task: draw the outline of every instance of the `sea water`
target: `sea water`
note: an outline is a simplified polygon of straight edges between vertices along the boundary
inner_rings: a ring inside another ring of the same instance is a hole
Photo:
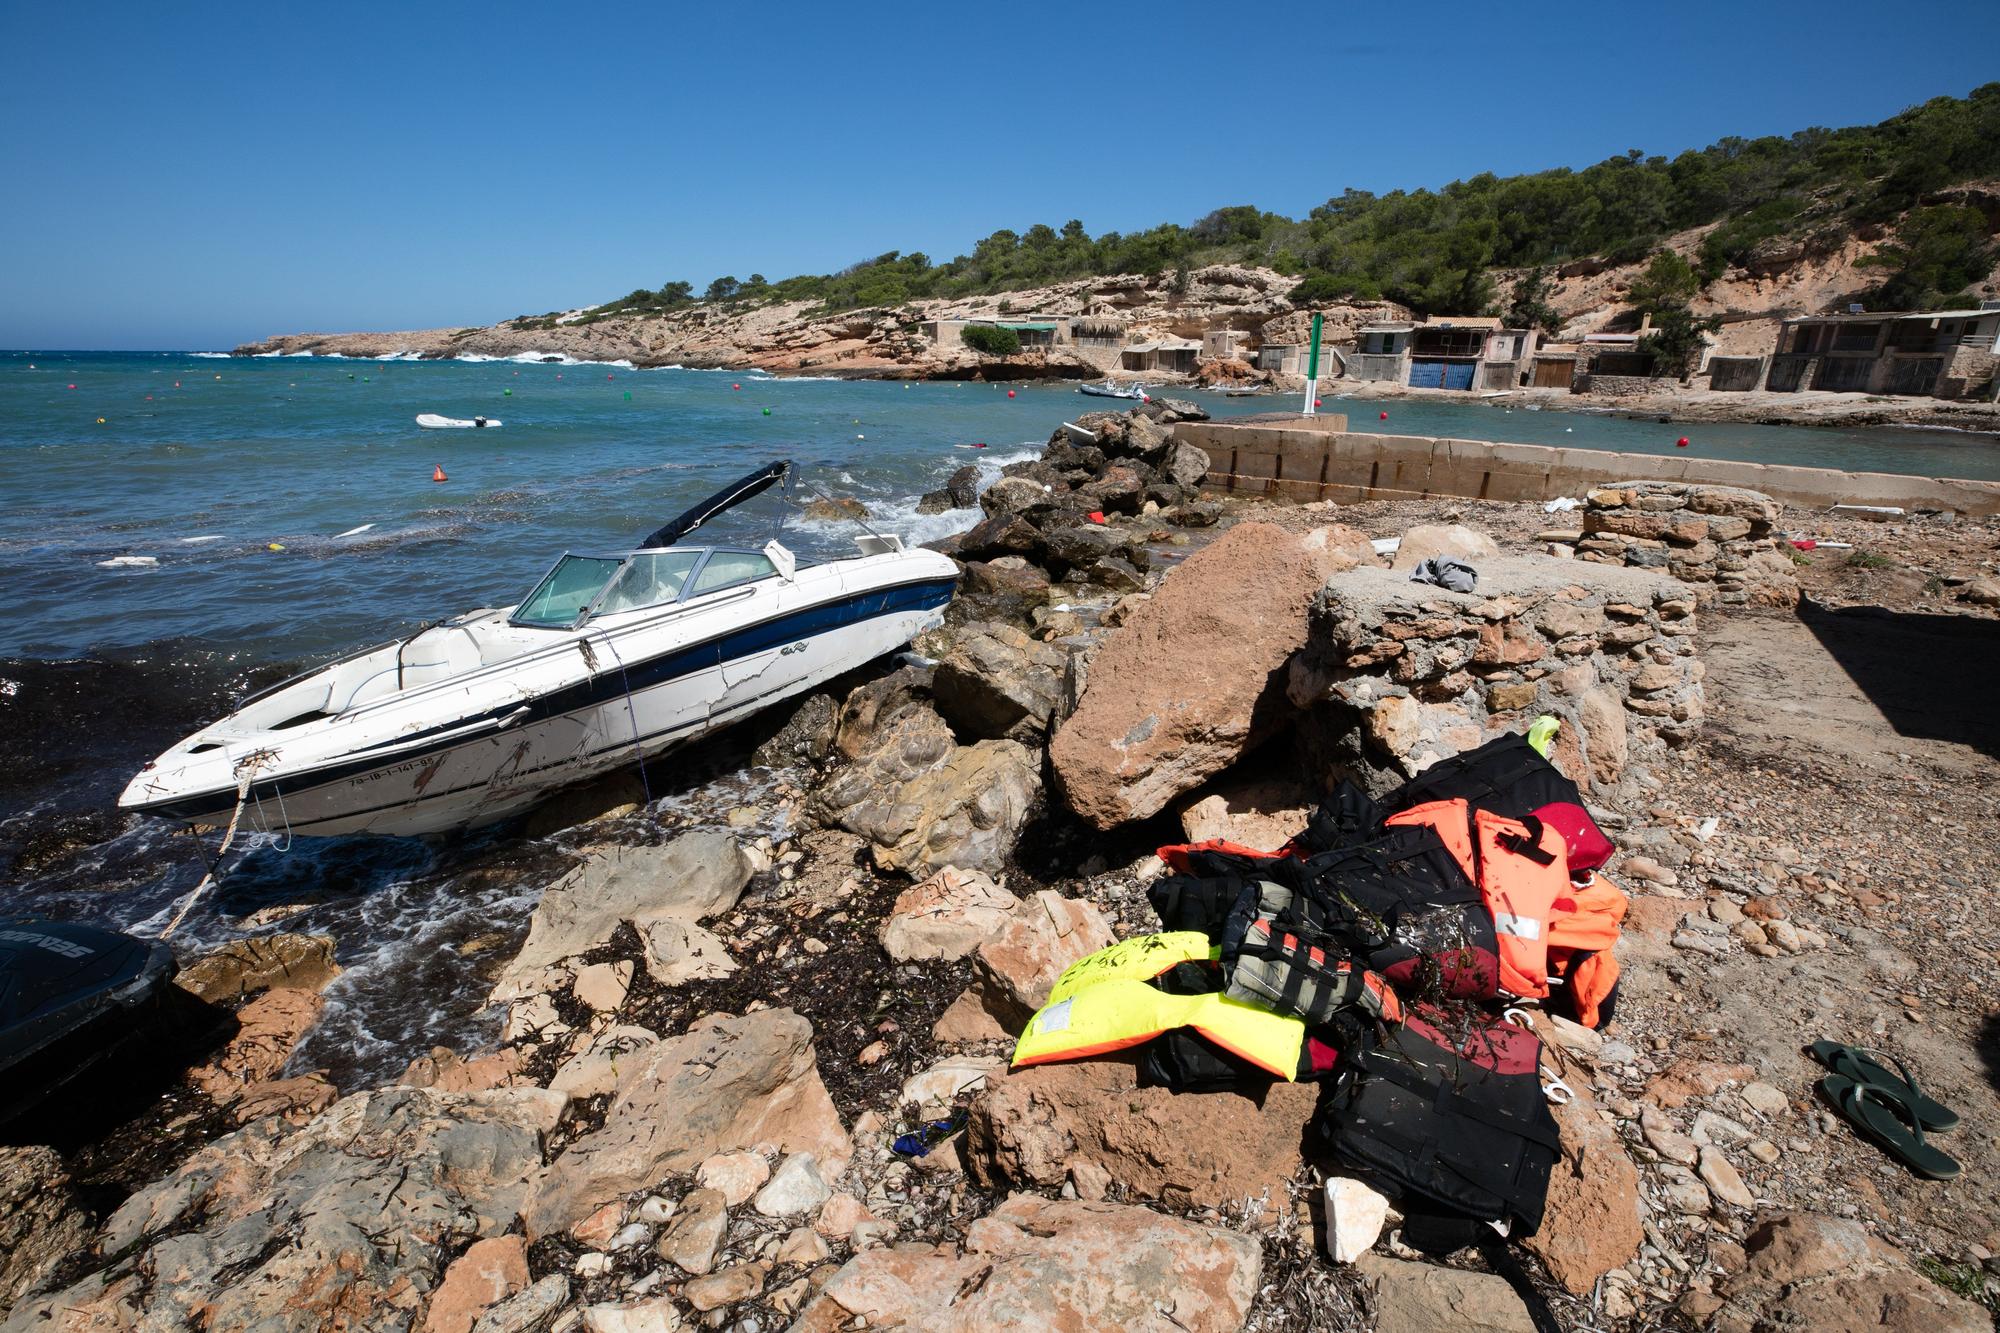
[[[777,458],[796,464],[789,500],[860,499],[871,527],[923,542],[969,526],[976,513],[916,514],[917,500],[969,462],[989,481],[1006,461],[1033,456],[1061,420],[1123,404],[1080,396],[1068,385],[864,382],[582,363],[385,361],[201,354],[0,353],[0,911],[37,911],[156,934],[208,867],[209,842],[116,815],[115,798],[133,770],[257,683],[447,615],[517,600],[562,552],[618,553],[723,483]],[[333,935],[346,972],[296,1067],[330,1067],[346,1086],[392,1075],[433,1044],[472,1045],[493,1035],[478,962],[511,950],[541,889],[566,863],[565,845],[504,828],[439,843],[357,838],[299,844],[257,836],[175,938],[183,953],[279,926]],[[1341,402],[1355,429],[1668,453],[1683,433],[1703,456],[1944,476],[2000,478],[1993,438],[1940,432],[1670,423],[1434,401]],[[687,824],[721,819],[732,806],[760,806],[771,782],[725,739],[653,773],[660,810]],[[853,523],[814,521],[772,496],[716,521],[704,538],[758,545],[775,536],[809,557],[852,552]],[[1173,389],[1223,417],[1289,407],[1291,399],[1233,398]],[[497,418],[497,429],[423,431],[415,415]]]

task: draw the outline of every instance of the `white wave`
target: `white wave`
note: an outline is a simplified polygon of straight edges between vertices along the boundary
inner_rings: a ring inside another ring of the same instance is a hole
[[[274,358],[293,359],[313,359],[317,358],[332,359],[346,359],[338,354],[332,353],[317,353],[309,351],[272,351],[254,354],[254,359],[270,359]]]
[[[579,359],[564,353],[544,351],[527,351],[503,356],[479,353],[462,353],[450,359],[473,364],[499,362],[522,364],[542,364],[568,366],[597,365],[629,369],[637,368],[629,359]]]
[[[204,535],[180,538],[179,541],[185,544],[200,544],[224,540],[225,534],[210,534]]]
[[[118,569],[119,568],[150,568],[158,565],[158,558],[153,556],[128,556],[115,557],[97,562],[98,567]]]
[[[232,353],[216,351],[196,351],[189,354],[193,357],[203,359],[228,359]]]
[[[362,534],[374,528],[377,524],[370,522],[334,535],[338,539]]]

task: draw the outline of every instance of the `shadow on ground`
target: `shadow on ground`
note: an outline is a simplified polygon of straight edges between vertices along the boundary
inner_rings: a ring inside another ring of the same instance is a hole
[[[1798,618],[1900,735],[1963,744],[1989,757],[2000,756],[2000,693],[1994,686],[1992,664],[2000,654],[2000,621],[1964,615],[1894,612],[1878,607],[1829,608],[1807,600],[1800,602]]]

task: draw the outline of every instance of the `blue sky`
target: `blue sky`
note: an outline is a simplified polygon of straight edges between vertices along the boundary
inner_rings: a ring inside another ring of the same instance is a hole
[[[2000,4],[1816,2],[1808,20],[1767,21],[1740,1],[1551,11],[1486,5],[909,5],[193,4],[0,3],[0,347],[218,348],[277,332],[468,325],[606,299],[674,278],[826,271],[894,247],[948,258],[993,229],[1080,218],[1093,233],[1191,220],[1217,206],[1247,202],[1295,216],[1349,186],[1377,191],[1594,161],[1632,147],[1669,154],[1723,137],[1872,122],[1912,104],[2000,77]]]

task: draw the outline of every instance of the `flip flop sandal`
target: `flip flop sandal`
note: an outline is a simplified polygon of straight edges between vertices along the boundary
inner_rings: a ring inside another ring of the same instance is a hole
[[[1951,1179],[1961,1173],[1961,1164],[1926,1141],[1922,1128],[1912,1115],[1906,1120],[1908,1109],[1899,1099],[1874,1084],[1856,1081],[1837,1075],[1829,1075],[1818,1083],[1819,1090],[1855,1129],[1920,1176],[1937,1180]]]
[[[1832,1072],[1856,1082],[1871,1084],[1900,1099],[1912,1111],[1924,1130],[1931,1132],[1945,1132],[1958,1127],[1961,1118],[1947,1106],[1922,1093],[1907,1065],[1892,1056],[1902,1076],[1897,1075],[1861,1048],[1823,1039],[1808,1047],[1810,1054]]]

